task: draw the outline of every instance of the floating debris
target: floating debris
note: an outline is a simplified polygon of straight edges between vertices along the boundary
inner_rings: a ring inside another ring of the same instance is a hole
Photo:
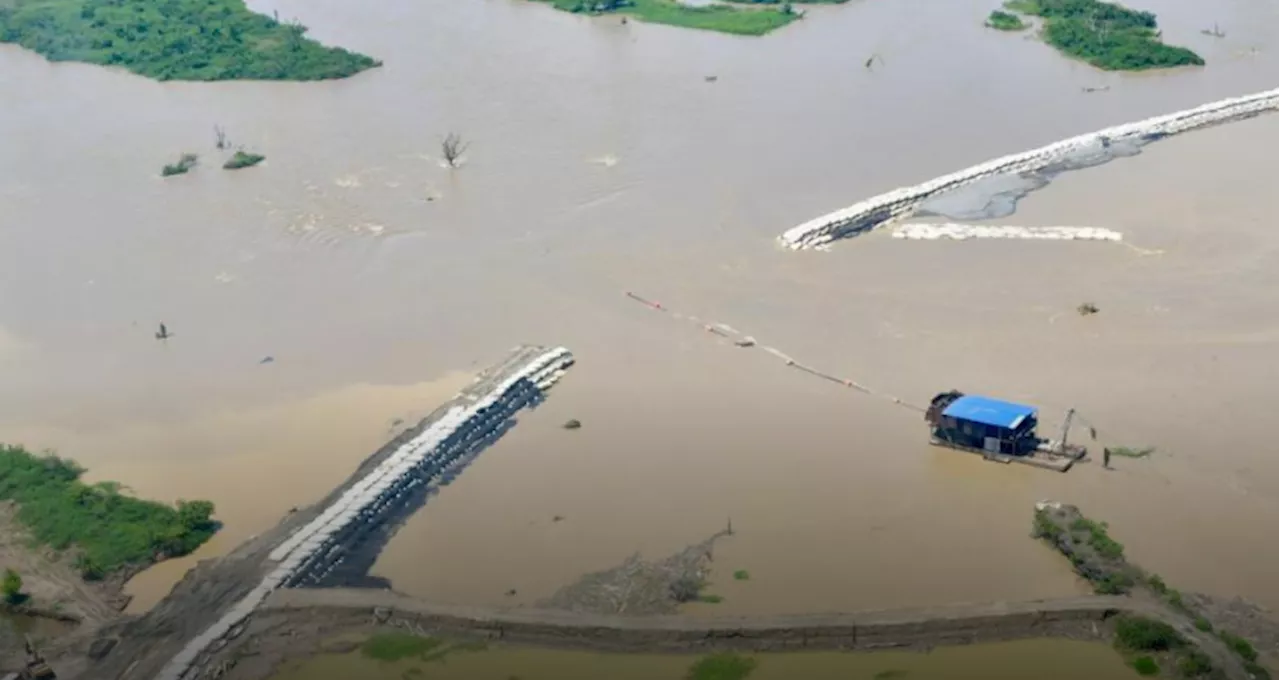
[[[570,419],[562,425],[563,429],[572,430],[581,429],[582,424],[579,420],[575,419]]]

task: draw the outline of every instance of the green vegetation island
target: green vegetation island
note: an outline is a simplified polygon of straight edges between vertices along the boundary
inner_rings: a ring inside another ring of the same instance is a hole
[[[1023,30],[1028,27],[1028,24],[1015,14],[998,10],[993,10],[989,15],[985,25],[990,28],[1005,31],[1018,31]]]
[[[136,498],[122,493],[120,484],[106,481],[88,485],[80,479],[85,470],[72,461],[51,454],[35,455],[20,446],[0,445],[0,501],[16,503],[16,520],[30,532],[32,542],[74,556],[75,566],[82,578],[91,581],[122,575],[126,577],[160,560],[189,554],[212,537],[220,524],[211,518],[215,508],[210,501],[180,501],[174,506]]]
[[[734,4],[689,5],[676,0],[536,0],[549,3],[557,9],[573,13],[593,15],[616,14],[646,22],[714,31],[736,35],[761,36],[801,18],[802,12],[795,10],[790,2],[782,0],[729,0]],[[840,4],[849,0],[793,0],[798,4]]]
[[[305,81],[344,78],[382,64],[371,57],[324,45],[305,37],[306,27],[249,11],[242,0],[0,0],[0,42],[14,43],[39,53],[51,61],[74,61],[123,68],[140,75],[164,81],[278,80]]]
[[[1133,10],[1120,5],[1096,0],[1008,0],[1003,6],[1010,11],[1041,18],[1043,22],[1041,36],[1046,42],[1064,53],[1104,70],[1133,71],[1204,64],[1203,58],[1187,48],[1167,45],[1161,42],[1155,15],[1149,12]]]

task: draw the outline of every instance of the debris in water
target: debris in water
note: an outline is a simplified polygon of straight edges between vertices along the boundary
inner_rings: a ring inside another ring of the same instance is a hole
[[[166,340],[174,335],[169,332],[166,325],[162,322],[159,325],[159,329],[155,335],[156,339],[162,340]]]
[[[562,428],[569,430],[573,430],[580,429],[582,425],[580,421],[576,419],[570,419],[563,424]]]
[[[260,365],[265,364],[274,363],[275,360],[273,356],[268,355],[262,358],[259,362]]]
[[[557,523],[562,521],[566,518],[565,517],[561,515],[555,515],[552,519],[552,523]]]
[[[1097,306],[1090,302],[1086,302],[1077,306],[1076,311],[1082,316],[1087,316],[1095,314],[1100,311]]]
[[[718,76],[714,75],[709,75],[704,77],[705,81],[710,83],[715,82],[718,80]]]

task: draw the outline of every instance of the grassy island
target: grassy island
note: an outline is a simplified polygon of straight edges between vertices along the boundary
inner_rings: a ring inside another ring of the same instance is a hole
[[[111,482],[88,484],[80,480],[84,470],[73,462],[53,455],[35,455],[20,447],[0,445],[0,501],[11,501],[18,505],[17,519],[28,529],[35,541],[59,551],[71,549],[78,553],[77,566],[84,579],[100,579],[126,569],[146,566],[160,559],[188,554],[208,540],[218,530],[219,524],[211,518],[214,508],[209,501],[179,501],[175,507],[122,494],[118,484]]]
[[[304,36],[306,27],[250,12],[242,0],[0,0],[0,42],[14,43],[32,50],[52,61],[75,61],[124,68],[141,75],[160,80],[218,81],[222,80],[278,80],[307,81],[347,77],[380,64],[372,58],[334,47],[326,47]]]
[[[647,22],[714,31],[738,35],[760,36],[786,25],[801,17],[801,13],[793,9],[792,3],[784,0],[732,0],[733,4],[726,3],[696,6],[682,3],[677,0],[539,0],[550,4],[563,11],[592,15],[617,14]],[[794,0],[795,4],[808,3],[839,4],[848,0]]]
[[[1060,51],[1104,70],[1134,71],[1192,65],[1203,65],[1204,61],[1199,55],[1186,48],[1161,43],[1155,15],[1149,12],[1133,10],[1120,5],[1094,0],[1007,0],[1005,9],[1043,19],[1042,38]]]
[[[998,10],[993,10],[990,14],[985,24],[987,27],[1004,31],[1019,31],[1028,27],[1028,24],[1015,14]]]

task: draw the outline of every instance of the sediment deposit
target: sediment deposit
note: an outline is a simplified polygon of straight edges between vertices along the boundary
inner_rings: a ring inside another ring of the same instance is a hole
[[[1036,172],[1067,159],[1073,154],[1095,147],[1106,148],[1117,142],[1145,143],[1167,136],[1208,126],[1251,117],[1277,109],[1280,90],[1271,90],[1255,94],[1218,101],[1195,108],[1084,134],[1029,151],[998,158],[918,185],[896,189],[806,222],[787,231],[778,238],[781,244],[792,249],[814,248],[838,239],[855,236],[910,216],[923,201],[984,178],[998,174]]]

